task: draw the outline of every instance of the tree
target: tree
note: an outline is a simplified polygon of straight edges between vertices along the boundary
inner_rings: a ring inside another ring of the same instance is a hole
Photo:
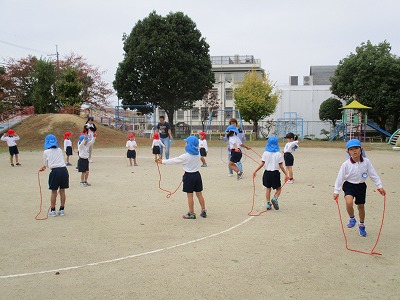
[[[211,113],[213,114],[213,118],[217,116],[217,111],[220,106],[217,97],[217,93],[212,91],[207,91],[209,92],[205,93],[202,99],[202,103],[200,108],[201,116],[202,129],[204,132],[205,128],[205,123],[209,118]]]
[[[381,128],[385,128],[386,123],[390,118],[392,122],[392,133],[397,128],[399,120],[400,104],[400,65],[400,58],[390,53],[391,47],[387,40],[374,46],[369,40],[356,48],[356,53],[352,53],[348,56],[340,61],[334,75],[331,79],[332,83],[331,89],[332,93],[348,102],[355,99],[363,104],[372,108],[369,114],[379,125]]]
[[[258,121],[270,115],[275,111],[280,95],[280,91],[275,89],[275,84],[271,82],[267,74],[263,73],[261,79],[254,70],[245,74],[244,81],[240,83],[233,91],[236,107],[239,111],[243,120],[253,124],[253,130],[258,138]]]
[[[62,103],[63,106],[77,106],[84,102],[87,96],[83,94],[84,83],[82,79],[79,79],[78,75],[79,71],[72,67],[69,66],[65,68],[57,81],[56,88],[58,100]]]
[[[129,35],[124,34],[123,39],[124,44],[123,49],[125,53],[124,58],[119,64],[113,84],[119,98],[123,105],[132,105],[153,104],[165,110],[169,122],[173,129],[173,116],[175,111],[179,109],[187,110],[194,106],[195,101],[202,99],[205,92],[212,87],[213,82],[215,81],[209,54],[209,46],[192,20],[181,12],[170,13],[165,17],[158,15],[154,11],[146,18],[137,22]]]
[[[319,116],[320,120],[324,121],[328,121],[332,122],[333,127],[336,127],[336,121],[341,119],[342,113],[341,115],[342,111],[339,109],[343,106],[341,101],[335,98],[331,97],[321,103],[319,111]]]
[[[30,75],[32,76],[33,80],[31,91],[32,96],[31,100],[35,108],[35,112],[39,114],[52,112],[56,111],[56,98],[54,94],[54,87],[56,79],[55,76],[55,67],[51,62],[40,59],[35,62],[33,66],[34,71]]]

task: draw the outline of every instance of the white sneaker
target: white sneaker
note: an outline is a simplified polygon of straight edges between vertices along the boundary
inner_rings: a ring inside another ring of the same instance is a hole
[[[90,163],[93,163],[93,160],[89,160]]]
[[[233,175],[234,174],[228,173],[228,177],[232,177]]]
[[[85,182],[80,182],[80,186],[85,187],[87,187],[87,183]]]
[[[58,213],[59,216],[64,216],[65,215],[64,210],[59,210]]]
[[[48,216],[51,217],[56,217],[56,211],[49,211]]]
[[[294,183],[294,179],[290,180],[289,180],[285,183],[289,184],[293,184]]]

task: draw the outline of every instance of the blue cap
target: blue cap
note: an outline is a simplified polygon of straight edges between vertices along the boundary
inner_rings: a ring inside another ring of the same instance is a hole
[[[235,126],[231,125],[227,127],[225,131],[226,132],[232,131],[236,133],[240,133],[239,132],[238,130]]]
[[[79,143],[78,141],[79,145],[85,138],[85,136],[84,135],[80,135],[79,138]],[[87,141],[90,139],[87,137],[86,140]]]
[[[354,147],[358,147],[362,148],[361,143],[358,139],[353,139],[349,140],[346,144],[346,149],[348,149]]]
[[[272,136],[268,138],[268,142],[265,148],[265,151],[270,152],[279,152],[280,150],[279,146],[278,145],[278,138],[274,136]]]
[[[50,134],[45,137],[44,148],[45,150],[55,146],[56,147],[58,147],[58,143],[56,137],[52,134]]]
[[[199,139],[195,136],[190,136],[187,138],[183,140],[188,143],[187,144],[185,148],[186,152],[192,155],[199,155],[199,151],[198,149],[199,143]]]

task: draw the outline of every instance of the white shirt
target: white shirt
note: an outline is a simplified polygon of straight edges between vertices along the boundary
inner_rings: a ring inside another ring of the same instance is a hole
[[[72,143],[70,139],[64,139],[64,148],[65,152],[68,146],[72,147]]]
[[[88,159],[89,157],[89,150],[90,146],[94,144],[96,138],[94,136],[91,140],[87,141],[87,142],[85,146],[85,140],[84,140],[78,145],[79,157],[81,158]]]
[[[160,141],[162,140],[156,140],[154,139],[152,143],[151,149],[152,148],[155,146],[164,147],[166,146]]]
[[[241,149],[241,146],[242,142],[238,136],[236,135],[232,135],[234,136],[229,137],[228,144],[228,148],[232,150],[233,149],[238,148],[236,149]],[[236,147],[234,146],[236,143]]]
[[[279,152],[271,152],[265,151],[263,154],[261,160],[266,163],[264,163],[264,169],[268,171],[272,171],[279,170],[280,168],[279,164],[284,162],[283,157],[281,153]]]
[[[204,138],[203,140],[199,139],[199,148],[205,148],[205,149],[208,153],[208,145],[206,140]]]
[[[199,170],[200,158],[200,154],[198,155],[192,155],[188,153],[185,153],[177,157],[169,159],[163,159],[162,162],[163,164],[168,165],[178,164],[182,164],[183,169],[185,172],[192,173],[196,172]]]
[[[297,146],[298,148],[298,141],[291,141],[293,142],[288,142],[284,147],[284,153],[288,153],[286,152],[292,153],[294,152],[294,148]]]
[[[66,165],[64,161],[63,152],[60,148],[56,147],[58,148],[50,148],[45,150],[43,156],[44,161],[44,165],[48,168],[53,169],[53,168],[66,167]]]
[[[369,176],[371,179],[378,188],[382,188],[382,183],[380,178],[377,174],[372,164],[368,158],[363,158],[363,161],[358,163],[353,161],[351,158],[347,160],[342,164],[335,182],[334,193],[338,194],[342,188],[344,182],[347,181],[354,184],[364,183]]]
[[[17,145],[15,141],[19,140],[20,139],[18,135],[12,136],[13,137],[7,136],[3,136],[5,135],[1,136],[1,139],[2,141],[6,141],[8,146],[10,147],[15,146]]]
[[[128,140],[126,144],[126,146],[128,149],[129,150],[135,150],[135,149],[137,146],[137,144],[135,140]]]

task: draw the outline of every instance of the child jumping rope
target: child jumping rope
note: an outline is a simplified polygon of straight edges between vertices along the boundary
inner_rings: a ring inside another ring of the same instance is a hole
[[[261,159],[261,163],[254,172],[252,176],[256,177],[257,172],[264,166],[264,171],[262,180],[263,184],[266,188],[266,202],[267,200],[266,209],[271,211],[272,204],[275,210],[279,210],[278,198],[281,192],[281,182],[279,168],[285,175],[285,182],[289,179],[286,171],[283,165],[283,158],[278,145],[278,139],[273,136],[269,138],[266,147]],[[275,195],[270,202],[271,193],[271,189],[277,190]]]
[[[81,135],[79,138],[78,151],[79,155],[78,166],[78,170],[81,174],[81,180],[80,185],[84,187],[90,186],[92,185],[87,182],[89,174],[89,155],[90,147],[94,144],[96,137],[96,133],[94,133],[93,137],[89,141],[88,134]]]
[[[9,129],[6,134],[5,132],[1,138],[2,141],[6,141],[9,148],[10,158],[10,162],[12,167],[14,167],[13,158],[13,157],[15,154],[16,166],[20,166],[18,155],[19,153],[17,145],[15,141],[19,140],[20,139],[18,135],[16,134],[14,130],[10,129]]]
[[[350,218],[347,228],[353,228],[357,223],[354,212],[353,201],[357,205],[359,216],[359,232],[360,236],[365,237],[367,234],[364,223],[365,217],[366,187],[365,181],[369,176],[377,187],[380,194],[384,196],[386,193],[382,186],[381,178],[377,174],[372,164],[368,158],[362,156],[362,148],[361,143],[358,139],[349,140],[346,145],[347,152],[351,157],[343,163],[336,178],[333,197],[335,201],[338,198],[340,190],[343,189],[345,195],[346,209]]]
[[[205,201],[202,193],[203,187],[202,178],[199,170],[200,156],[198,148],[199,144],[199,139],[194,136],[190,136],[184,140],[187,144],[185,148],[186,153],[174,158],[168,159],[159,159],[158,162],[159,163],[167,165],[178,164],[182,164],[183,169],[185,172],[182,179],[183,183],[183,192],[187,193],[188,204],[189,210],[187,214],[183,215],[183,219],[196,219],[196,215],[194,211],[194,192],[195,192],[201,207],[201,211],[200,216],[206,219],[207,215],[205,205]]]
[[[243,175],[244,172],[239,170],[237,163],[241,161],[242,155],[241,147],[243,147],[247,149],[248,150],[252,149],[251,148],[244,144],[242,142],[238,136],[236,135],[240,132],[239,131],[235,126],[231,125],[229,126],[228,126],[226,130],[228,139],[228,148],[231,149],[231,157],[229,162],[228,165],[233,171],[237,173],[237,180],[238,180],[242,179]]]
[[[285,137],[288,141],[284,147],[284,159],[287,171],[289,176],[289,180],[286,182],[289,184],[293,184],[294,182],[293,173],[294,157],[292,153],[298,148],[298,136],[290,132]]]
[[[66,154],[66,166],[70,166],[72,165],[69,161],[69,157],[73,155],[73,151],[72,142],[70,139],[70,137],[73,135],[69,132],[65,132],[64,137],[64,150]]]
[[[134,166],[138,166],[138,164],[136,162],[136,152],[137,144],[135,140],[135,137],[133,133],[129,133],[131,134],[128,134],[128,140],[126,144],[126,148],[128,148],[127,153],[127,159],[129,159],[130,166],[132,166],[132,158],[134,162]]]
[[[162,142],[159,137],[159,135],[158,133],[154,133],[153,136],[153,140],[151,148],[152,148],[152,152],[155,156],[155,162],[159,162],[157,161],[162,158],[161,152],[161,148],[162,146],[165,150],[166,147]]]
[[[204,132],[200,132],[199,135],[199,144],[201,159],[202,163],[201,167],[207,167],[207,164],[205,158],[207,156],[208,150],[208,146],[206,138],[206,133]]]
[[[51,208],[47,216],[54,217],[58,214],[60,216],[64,216],[64,211],[65,207],[66,197],[65,189],[69,188],[69,174],[65,164],[62,150],[58,147],[58,143],[56,137],[50,134],[45,137],[44,149],[43,159],[44,157],[44,165],[40,169],[41,172],[48,168],[52,169],[49,175],[49,188],[51,191]],[[56,215],[56,209],[55,209],[58,190],[60,195],[61,201],[60,207],[58,212]]]

